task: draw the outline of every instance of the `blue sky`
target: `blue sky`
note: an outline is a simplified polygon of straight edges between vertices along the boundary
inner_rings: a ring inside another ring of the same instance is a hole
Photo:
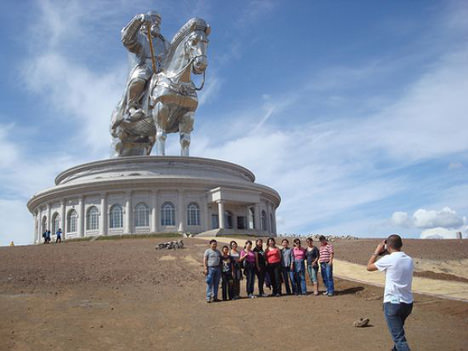
[[[162,14],[162,34],[169,38],[191,17],[202,17],[211,24],[207,84],[201,93],[190,155],[221,159],[241,164],[255,172],[258,182],[276,188],[283,198],[277,213],[279,233],[316,233],[378,237],[397,231],[406,237],[451,236],[458,230],[468,236],[468,35],[468,4],[464,1],[150,1],[137,0],[5,1],[0,4],[1,40],[0,68],[2,79],[0,86],[0,245],[32,243],[33,222],[25,203],[36,192],[51,187],[58,173],[77,164],[107,158],[110,154],[109,120],[112,110],[122,94],[127,74],[127,54],[120,41],[120,30],[134,15],[154,8]],[[167,142],[168,154],[176,156],[179,152],[177,136],[171,135]]]

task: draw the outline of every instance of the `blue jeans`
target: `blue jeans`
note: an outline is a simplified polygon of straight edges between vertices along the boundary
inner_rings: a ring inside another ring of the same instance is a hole
[[[334,293],[333,271],[333,266],[331,265],[327,262],[321,262],[320,264],[321,268],[321,272],[324,284],[326,288],[326,292],[330,295],[333,295]]]
[[[208,269],[206,279],[206,285],[207,283],[206,292],[206,298],[209,302],[210,298],[217,299],[220,279],[221,275],[221,268],[219,267],[208,267]]]
[[[394,304],[388,302],[384,304],[384,313],[386,321],[394,343],[393,349],[391,350],[398,351],[408,351],[410,350],[405,336],[404,325],[406,319],[410,314],[413,308],[413,304],[408,304],[404,303]]]
[[[254,290],[255,280],[255,273],[256,269],[255,264],[247,263],[244,272],[245,273],[247,282],[246,283],[246,289],[247,295],[249,295],[253,294]]]
[[[307,265],[308,274],[310,279],[311,283],[315,283],[319,282],[317,280],[318,266]]]
[[[307,293],[305,277],[305,269],[304,260],[295,260],[294,263],[294,268],[295,284],[296,288],[295,293],[297,294],[301,294],[306,295]],[[301,289],[301,291],[299,291],[299,286]]]

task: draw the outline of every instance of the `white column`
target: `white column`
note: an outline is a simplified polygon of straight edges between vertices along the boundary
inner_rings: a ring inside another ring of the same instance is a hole
[[[108,234],[107,225],[107,217],[108,219],[107,210],[107,194],[102,192],[101,196],[100,209],[100,213],[99,234],[102,235],[106,235]]]
[[[206,201],[205,206],[206,211],[205,213],[206,223],[204,231],[213,229],[212,226],[211,217],[212,219],[212,212],[210,208],[208,207],[209,205],[208,201]]]
[[[51,230],[51,223],[52,225],[51,220],[51,207],[50,203],[47,203],[47,222],[46,226],[48,230]],[[52,232],[51,235],[53,234]]]
[[[79,210],[78,233],[79,237],[84,237],[85,231],[85,214],[84,197],[80,197],[79,200]]]
[[[257,231],[261,231],[261,215],[260,204],[258,203],[256,203],[254,207],[254,220],[255,228]]]
[[[40,238],[38,234],[37,225],[37,211],[35,211],[35,213],[33,215],[33,227],[34,243],[39,243],[39,238]]]
[[[152,201],[151,206],[151,216],[150,231],[154,233],[158,232],[157,227],[157,205],[156,192],[152,191],[152,196],[151,194]]]
[[[271,206],[269,202],[267,202],[266,216],[267,216],[266,220],[267,228],[266,228],[269,233],[272,233],[272,224],[270,220]]]
[[[177,203],[178,213],[178,220],[179,222],[178,227],[178,231],[183,233],[184,231],[185,233],[185,211],[184,202],[183,197],[184,199],[184,193],[182,190],[178,190],[178,199]]]
[[[276,211],[274,207],[274,205],[272,209],[273,217],[273,231],[276,236],[277,234],[276,219]]]
[[[62,234],[63,238],[61,239],[65,240],[66,239],[65,235],[66,231],[65,228],[66,222],[65,205],[65,200],[62,200],[61,203],[61,224]]]
[[[132,229],[132,217],[133,219],[132,213],[133,209],[132,208],[132,200],[131,198],[132,194],[131,192],[126,194],[125,213],[124,230],[125,234],[130,234],[133,232]]]
[[[224,202],[221,200],[219,200],[217,201],[218,205],[218,215],[219,229],[223,229],[225,228],[224,217]]]

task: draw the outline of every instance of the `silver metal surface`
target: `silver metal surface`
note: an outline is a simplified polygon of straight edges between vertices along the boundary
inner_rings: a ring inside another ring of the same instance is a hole
[[[180,133],[181,156],[189,156],[190,136],[193,129],[195,111],[198,105],[197,91],[203,87],[207,62],[206,54],[210,27],[202,18],[192,18],[179,30],[169,44],[160,33],[160,16],[155,11],[135,16],[126,27],[122,28],[122,42],[131,55],[133,63],[122,98],[112,114],[111,129],[115,156],[149,155],[156,142],[158,155],[165,155],[165,144],[167,133]],[[202,85],[198,89],[191,79],[191,74],[203,74]],[[150,34],[146,31],[150,27]]]

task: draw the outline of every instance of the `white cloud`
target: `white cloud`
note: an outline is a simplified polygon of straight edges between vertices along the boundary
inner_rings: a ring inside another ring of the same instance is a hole
[[[436,228],[427,229],[422,232],[420,236],[421,239],[454,239],[458,238],[458,234],[456,234],[462,231],[462,237],[466,238],[468,234],[464,233],[463,234],[462,230],[452,230],[440,227],[436,227]]]
[[[111,73],[96,73],[83,66],[77,65],[58,53],[44,53],[34,58],[29,64],[25,79],[30,88],[48,102],[52,104],[58,112],[55,118],[65,124],[64,118],[72,118],[77,129],[71,136],[79,140],[81,147],[85,146],[95,154],[102,154],[108,151],[111,139],[108,133],[111,113],[114,107],[120,99],[121,93],[119,88],[125,76],[123,67],[117,68]]]
[[[468,229],[466,217],[458,215],[455,211],[450,208],[446,207],[439,211],[422,209],[416,210],[411,218],[407,212],[395,212],[392,214],[391,223],[399,227],[423,229],[419,236],[422,238],[436,238],[445,239],[456,238],[456,234],[461,231],[463,235],[467,235],[467,229]]]
[[[413,218],[414,224],[417,228],[433,228],[437,227],[450,228],[458,228],[463,225],[463,218],[458,215],[455,211],[447,207],[446,207],[439,211],[431,210],[419,209],[413,214]]]
[[[397,211],[392,214],[391,221],[393,224],[402,227],[411,227],[413,223],[411,219],[406,212]]]

